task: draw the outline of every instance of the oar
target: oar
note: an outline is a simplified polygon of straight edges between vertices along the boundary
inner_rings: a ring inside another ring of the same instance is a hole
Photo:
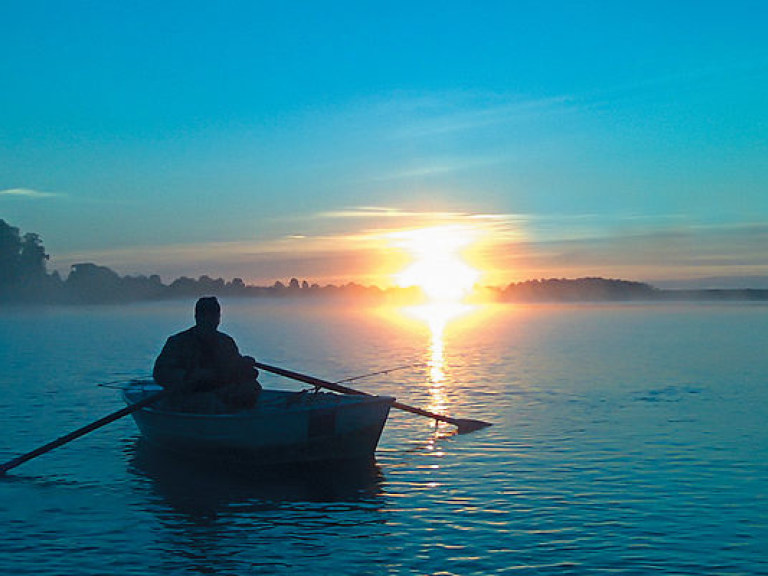
[[[315,386],[346,394],[370,396],[367,393],[335,383],[282,368],[265,364],[257,361],[256,366],[260,369]],[[457,433],[462,434],[481,429],[492,425],[491,423],[479,420],[470,419],[454,418],[407,405],[399,402],[393,402],[392,406],[401,410],[457,426]]]
[[[28,461],[76,439],[84,435],[154,403],[170,394],[170,390],[162,390],[135,403],[65,435],[23,455],[17,457],[1,465],[0,466],[0,475],[4,474],[9,470],[14,468]]]

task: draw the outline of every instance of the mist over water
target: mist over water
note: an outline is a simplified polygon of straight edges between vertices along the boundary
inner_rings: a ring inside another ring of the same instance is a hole
[[[452,427],[393,410],[372,466],[260,473],[249,476],[169,458],[145,445],[129,417],[17,468],[0,480],[0,521],[7,531],[0,541],[0,574],[438,574],[648,574],[768,574],[764,551],[768,548],[768,360],[768,306],[763,303],[491,306],[459,311],[451,317],[385,309],[352,309],[286,300],[223,300],[222,330],[235,337],[242,351],[266,362],[334,381],[413,363],[426,364],[350,384],[365,391],[396,396],[401,402],[461,417],[490,420],[495,426],[467,435],[452,435]],[[192,324],[192,301],[123,306],[0,309],[0,458],[4,461],[121,407],[117,392],[95,384],[147,374],[166,337]],[[264,386],[299,389],[295,383],[266,374],[261,379]]]

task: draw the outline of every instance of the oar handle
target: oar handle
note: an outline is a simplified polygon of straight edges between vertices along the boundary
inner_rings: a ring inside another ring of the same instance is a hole
[[[69,433],[38,448],[15,458],[1,465],[0,466],[0,475],[4,474],[9,470],[65,444],[70,442],[86,434],[145,407],[153,403],[170,394],[170,390],[163,390],[122,409],[112,413],[98,420]]]

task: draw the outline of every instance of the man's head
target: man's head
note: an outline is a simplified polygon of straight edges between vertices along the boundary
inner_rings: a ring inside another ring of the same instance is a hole
[[[203,297],[197,300],[195,307],[195,320],[197,328],[204,333],[211,333],[216,331],[220,322],[221,314],[221,309],[218,301],[216,297]]]

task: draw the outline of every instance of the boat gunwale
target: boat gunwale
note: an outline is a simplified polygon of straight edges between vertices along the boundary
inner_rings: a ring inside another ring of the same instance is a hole
[[[317,410],[350,408],[362,404],[374,404],[385,403],[391,405],[396,399],[390,396],[364,395],[346,395],[331,393],[325,393],[328,397],[337,398],[341,400],[327,405],[310,405],[297,402],[290,405],[280,402],[271,402],[251,409],[222,413],[210,413],[188,412],[164,409],[152,405],[144,407],[139,411],[188,419],[215,419],[228,420],[241,419],[245,420],[260,416],[289,411],[295,413],[308,412]],[[127,403],[132,404],[136,401],[130,401],[129,394],[140,392],[145,395],[149,393],[160,392],[162,388],[153,384],[148,386],[136,386],[122,390],[122,396]],[[298,395],[304,393],[279,390],[267,389],[266,392],[290,395]]]

